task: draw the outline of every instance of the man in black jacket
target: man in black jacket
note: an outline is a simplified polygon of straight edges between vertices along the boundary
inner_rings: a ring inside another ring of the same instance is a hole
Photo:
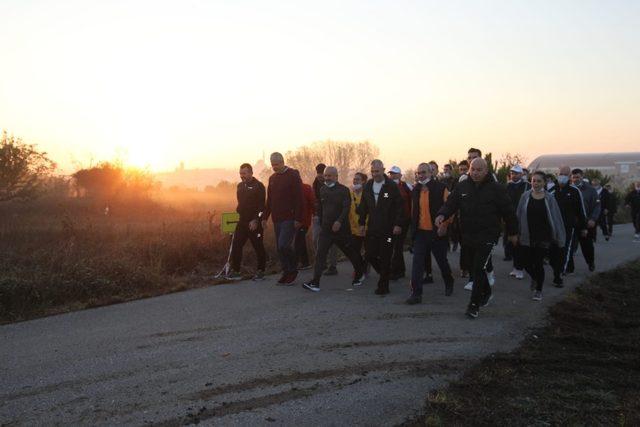
[[[422,303],[423,277],[425,266],[425,256],[433,253],[442,274],[445,284],[445,295],[450,296],[453,291],[453,276],[447,258],[448,243],[446,236],[446,224],[439,228],[435,227],[433,221],[449,194],[445,184],[432,179],[432,172],[428,163],[421,163],[417,169],[419,179],[412,191],[412,210],[411,221],[413,244],[413,257],[411,287],[412,293],[406,303],[411,305]]]
[[[326,261],[329,250],[334,244],[342,250],[351,262],[355,272],[352,286],[361,286],[363,279],[363,266],[360,254],[356,249],[351,238],[349,215],[350,211],[351,197],[349,189],[345,186],[337,182],[338,178],[337,168],[329,166],[324,169],[324,182],[319,192],[319,199],[316,206],[316,211],[320,220],[320,231],[314,269],[314,275],[312,280],[302,285],[305,289],[316,292],[320,290],[320,279],[326,266]]]
[[[626,195],[625,200],[625,205],[631,209],[632,220],[634,225],[635,230],[634,241],[640,241],[640,181],[636,181],[633,187],[630,192]]]
[[[527,181],[523,179],[523,168],[519,165],[514,165],[510,170],[510,180],[507,185],[507,192],[511,201],[512,206],[515,212],[523,193],[531,188],[531,185]],[[510,243],[505,234],[504,242],[505,260],[513,260],[513,269],[510,275],[521,281],[524,277],[524,263],[517,246]]]
[[[231,271],[227,277],[228,279],[235,280],[241,278],[240,271],[242,259],[243,248],[247,240],[249,239],[257,255],[257,271],[253,280],[262,280],[264,276],[266,257],[263,241],[262,217],[265,209],[265,201],[266,193],[264,185],[253,176],[252,166],[246,162],[240,166],[240,173],[241,181],[237,187],[237,199],[238,203],[236,211],[238,212],[240,217],[234,233],[231,261]]]
[[[563,281],[561,276],[567,272],[569,266],[573,264],[573,259],[575,248],[575,242],[582,236],[587,236],[586,223],[586,216],[582,199],[582,195],[579,189],[571,184],[571,168],[568,166],[563,166],[559,168],[558,178],[558,184],[555,188],[554,196],[562,214],[566,237],[565,246],[561,248],[554,244],[550,249],[550,259],[554,274],[553,284],[557,287],[563,287]]]
[[[601,229],[603,235],[608,242],[610,238],[608,222],[608,216],[611,205],[611,195],[609,191],[601,185],[600,179],[594,178],[591,182],[592,186],[596,191],[599,197],[601,210],[600,215],[598,219],[598,225]],[[594,233],[594,241],[596,238],[597,233]]]
[[[614,190],[610,183],[604,186],[609,193],[609,203],[607,217],[608,236],[611,237],[613,233],[613,226],[614,218],[617,212],[619,201],[620,201],[619,194],[616,190]]]
[[[471,162],[470,178],[458,184],[438,213],[435,223],[436,227],[441,227],[446,220],[459,211],[463,241],[469,252],[474,280],[471,297],[466,313],[468,317],[474,318],[478,317],[480,307],[488,304],[492,297],[492,293],[486,273],[487,264],[501,232],[503,220],[506,225],[506,230],[509,240],[513,245],[517,244],[518,222],[505,188],[490,177],[485,159],[477,158]]]
[[[375,294],[380,295],[389,294],[389,279],[394,239],[402,233],[401,225],[405,222],[401,196],[397,184],[386,177],[384,171],[384,166],[381,160],[375,159],[371,164],[372,179],[366,183],[363,192],[361,203],[358,210],[360,229],[361,234],[364,234],[366,224],[365,249],[365,256],[367,261],[379,274],[379,281]]]

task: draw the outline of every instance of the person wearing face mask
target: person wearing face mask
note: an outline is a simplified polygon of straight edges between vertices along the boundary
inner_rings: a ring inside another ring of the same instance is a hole
[[[231,256],[231,269],[226,278],[230,280],[238,280],[242,278],[240,271],[244,246],[248,239],[256,252],[257,260],[257,271],[252,280],[256,281],[263,280],[266,262],[266,255],[263,240],[263,229],[261,220],[265,210],[265,197],[266,191],[264,185],[253,176],[253,169],[250,164],[245,163],[240,166],[241,181],[237,186],[237,200],[238,204],[236,210],[240,217],[234,233],[233,244]]]
[[[574,250],[577,249],[578,242],[590,272],[595,271],[595,251],[594,244],[597,222],[600,216],[601,208],[597,192],[589,183],[584,181],[584,174],[581,169],[577,168],[572,170],[572,182],[580,190],[587,220],[587,236],[581,235],[574,244]],[[567,271],[572,272],[574,268],[573,260],[570,260]]]
[[[625,198],[625,205],[631,209],[632,220],[634,225],[635,230],[634,241],[636,242],[640,242],[640,181],[636,181],[632,189]]]
[[[439,180],[441,182],[445,185],[448,191],[451,192],[453,189],[455,181],[453,175],[453,168],[451,164],[445,164],[443,167],[443,172]]]
[[[567,274],[569,265],[573,265],[574,247],[574,242],[578,240],[579,236],[586,236],[586,216],[582,199],[582,194],[578,188],[571,184],[570,180],[571,170],[570,166],[563,166],[559,168],[559,172],[557,177],[558,183],[554,193],[555,199],[560,209],[565,229],[565,242],[563,246],[552,244],[550,251],[550,258],[553,262],[551,263],[554,273],[553,285],[557,287],[563,287],[563,282],[562,275]]]
[[[445,283],[445,295],[450,296],[453,291],[454,280],[447,258],[447,245],[446,236],[447,222],[436,228],[433,221],[438,211],[446,201],[449,193],[446,187],[443,183],[433,180],[431,169],[427,163],[421,163],[417,169],[420,179],[412,192],[412,217],[413,257],[411,287],[412,293],[406,303],[411,305],[422,303],[423,278],[425,266],[425,258],[433,253]]]
[[[533,293],[532,298],[536,302],[542,300],[542,292],[545,274],[544,269],[544,260],[552,244],[562,249],[566,241],[565,230],[561,212],[554,196],[545,191],[545,173],[538,171],[531,176],[531,189],[524,192],[519,201],[516,212],[519,224],[519,243],[521,260],[532,281],[531,289]],[[552,264],[558,260],[551,259]]]
[[[349,217],[353,242],[356,249],[361,255],[364,267],[363,268],[366,277],[367,265],[364,259],[363,252],[365,239],[364,235],[360,235],[359,218],[357,211],[362,201],[362,196],[364,184],[367,182],[368,178],[366,174],[358,171],[354,176],[351,192],[351,204]]]
[[[318,249],[314,267],[314,274],[312,280],[303,284],[303,288],[315,292],[320,292],[320,279],[326,267],[326,261],[329,250],[332,245],[338,246],[345,254],[352,264],[355,272],[352,282],[352,286],[358,286],[362,284],[363,279],[362,260],[352,241],[349,218],[351,199],[349,189],[338,182],[338,175],[337,168],[328,165],[324,172],[324,184],[320,191],[320,197],[316,206],[316,211],[320,219],[321,229],[318,244]]]
[[[402,233],[402,224],[406,223],[402,198],[397,184],[385,176],[383,162],[377,159],[371,162],[371,179],[366,183],[363,190],[362,201],[358,209],[360,234],[365,236],[365,255],[367,262],[379,273],[379,279],[375,294],[383,296],[389,293],[389,281],[394,239]]]
[[[598,217],[597,225],[599,226],[606,241],[610,240],[609,230],[608,223],[608,217],[611,201],[611,197],[609,191],[605,188],[601,186],[601,182],[598,178],[594,178],[591,182],[592,186],[596,191],[598,195],[600,201],[601,211],[599,219]],[[596,239],[597,231],[594,235],[594,242]]]
[[[397,166],[392,166],[389,171],[389,177],[397,185],[403,202],[404,215],[405,221],[401,224],[402,230],[401,234],[394,239],[393,254],[392,253],[390,280],[397,280],[406,276],[406,268],[404,258],[404,246],[408,232],[410,223],[411,203],[411,189],[406,182],[402,181],[402,170]]]
[[[520,201],[522,195],[532,187],[524,178],[523,168],[519,165],[513,165],[510,170],[510,180],[507,185],[507,191],[515,212]],[[518,248],[517,246],[511,244],[507,239],[505,234],[503,242],[504,243],[505,261],[513,260],[513,269],[509,275],[519,280],[524,279],[524,265],[521,259]]]

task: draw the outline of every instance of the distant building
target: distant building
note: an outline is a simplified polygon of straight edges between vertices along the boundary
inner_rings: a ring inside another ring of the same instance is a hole
[[[591,169],[598,170],[605,175],[609,175],[613,177],[614,185],[619,188],[623,188],[627,186],[632,182],[640,179],[640,152],[627,152],[623,153],[600,153],[566,154],[552,154],[539,156],[530,163],[529,170],[540,170],[556,174],[560,166],[567,165],[572,168]]]

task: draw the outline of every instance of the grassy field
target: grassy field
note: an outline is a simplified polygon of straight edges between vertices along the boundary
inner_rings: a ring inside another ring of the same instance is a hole
[[[434,426],[477,425],[487,426],[612,425],[631,426],[640,425],[640,320],[638,284],[640,273],[640,259],[620,268],[594,276],[563,301],[551,308],[548,326],[530,333],[521,347],[512,352],[496,354],[485,359],[465,374],[462,378],[445,389],[432,392],[427,396],[424,415],[406,424]]]
[[[156,200],[140,200],[111,204],[107,215],[103,205],[83,199],[66,198],[53,200],[44,198],[34,202],[5,204],[0,207],[0,322],[5,323],[73,310],[103,305],[219,283],[213,277],[225,263],[230,237],[221,234],[219,227],[219,212],[235,210],[234,195],[219,197],[204,193],[160,195]],[[255,267],[255,257],[247,244],[245,265],[250,269]],[[273,237],[270,229],[266,234],[266,245],[273,259]]]

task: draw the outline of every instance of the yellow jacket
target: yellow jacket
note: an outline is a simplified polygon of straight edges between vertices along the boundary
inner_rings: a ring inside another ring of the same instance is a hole
[[[349,217],[351,232],[354,235],[359,235],[359,217],[356,211],[361,202],[362,196],[362,192],[358,195],[352,190],[350,190],[351,196],[351,201]]]

